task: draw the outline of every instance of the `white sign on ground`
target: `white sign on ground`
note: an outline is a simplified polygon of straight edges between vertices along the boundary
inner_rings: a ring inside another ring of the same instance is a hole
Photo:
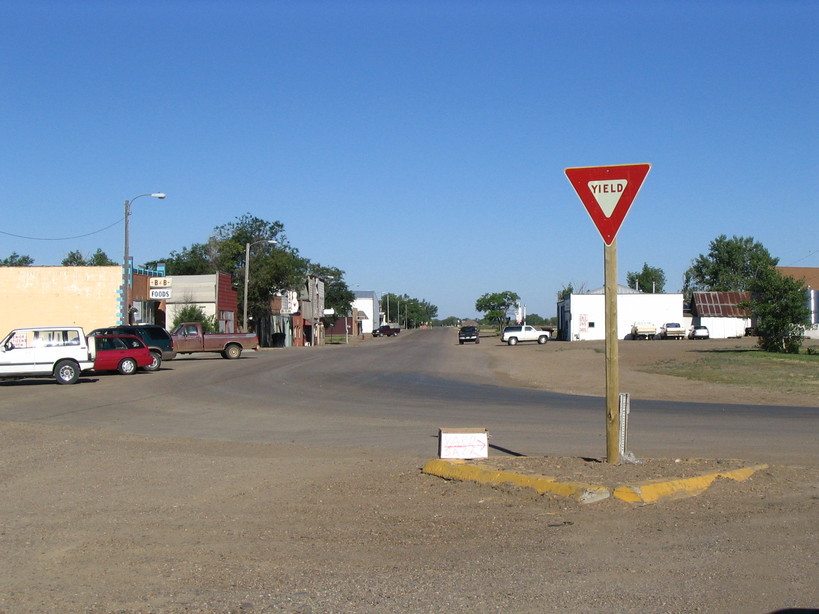
[[[443,459],[463,459],[488,458],[488,436],[485,428],[440,428],[439,433],[439,457]]]

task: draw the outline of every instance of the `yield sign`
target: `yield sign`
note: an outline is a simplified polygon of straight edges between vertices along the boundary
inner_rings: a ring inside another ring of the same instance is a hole
[[[614,240],[625,217],[650,168],[650,164],[635,164],[595,167],[566,168],[565,172],[600,233],[606,245],[610,245]]]

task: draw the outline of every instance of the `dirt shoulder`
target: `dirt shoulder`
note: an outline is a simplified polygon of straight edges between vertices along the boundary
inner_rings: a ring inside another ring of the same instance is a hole
[[[755,338],[721,340],[643,341],[622,341],[618,342],[620,391],[630,393],[633,399],[641,399],[717,403],[802,406],[811,407],[819,406],[819,397],[812,395],[781,391],[772,392],[748,386],[691,381],[685,378],[647,372],[654,367],[673,360],[677,363],[700,361],[707,353],[733,349],[752,349],[756,342]],[[603,341],[563,342],[550,342],[544,346],[535,344],[519,344],[513,348],[501,343],[497,337],[484,337],[475,349],[488,355],[492,370],[501,381],[509,384],[568,394],[605,396],[605,350]]]

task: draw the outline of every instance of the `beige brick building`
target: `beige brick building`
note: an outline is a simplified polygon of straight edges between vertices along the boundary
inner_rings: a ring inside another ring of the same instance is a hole
[[[98,267],[32,266],[28,267],[0,267],[0,289],[2,296],[0,303],[0,335],[4,335],[12,329],[20,327],[63,325],[81,325],[87,332],[95,328],[112,325],[120,321],[119,294],[122,282],[122,269],[119,265]]]

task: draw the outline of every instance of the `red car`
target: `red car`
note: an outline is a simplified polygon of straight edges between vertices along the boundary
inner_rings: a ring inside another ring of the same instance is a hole
[[[96,345],[96,356],[94,364],[94,371],[110,371],[115,370],[122,374],[127,375],[135,373],[139,368],[143,368],[151,365],[153,361],[150,351],[141,339],[135,336],[127,335],[95,335],[91,337]]]

